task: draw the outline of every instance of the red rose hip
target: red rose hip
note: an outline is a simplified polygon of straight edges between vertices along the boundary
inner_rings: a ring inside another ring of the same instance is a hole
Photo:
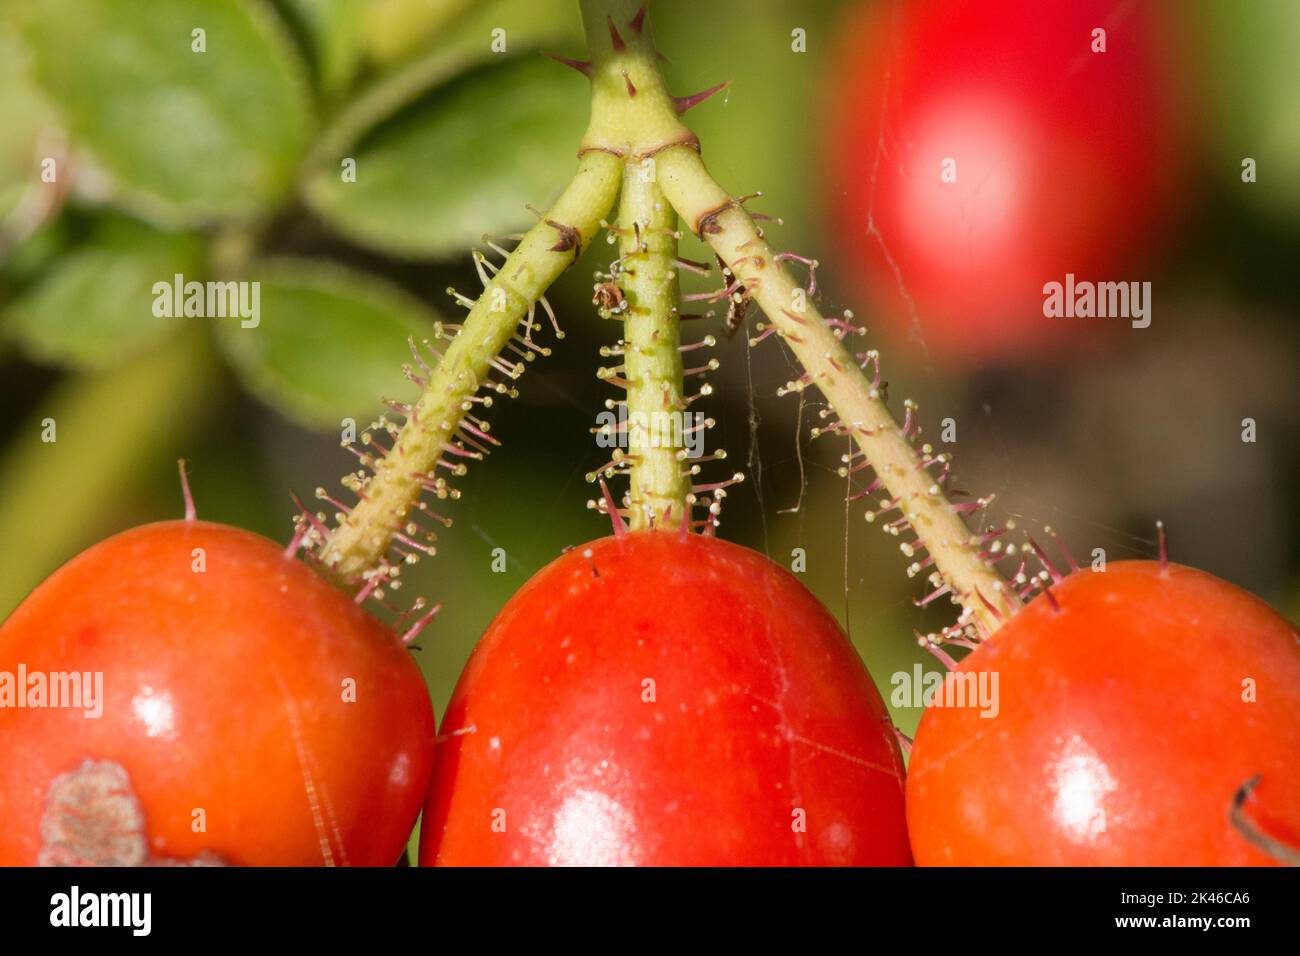
[[[910,760],[906,807],[913,850],[921,865],[1259,865],[1274,861],[1259,839],[1282,847],[1300,844],[1300,632],[1259,599],[1211,575],[1186,567],[1142,561],[1111,563],[1105,572],[1077,571],[1051,588],[1026,606],[958,666],[961,673],[996,672],[1000,691],[996,716],[983,719],[976,708],[932,707],[923,715]],[[1234,798],[1256,777],[1256,783],[1233,820]]]
[[[244,865],[393,865],[404,847],[432,771],[433,714],[420,672],[397,636],[272,541],[232,527],[189,520],[139,526],[92,547],[52,575],[0,626],[0,672],[42,674],[102,675],[102,715],[89,717],[86,707],[0,706],[0,819],[0,866],[51,863],[149,864],[210,861]]]
[[[1178,33],[1160,4],[1101,0],[910,0],[905,4],[863,3],[844,24],[828,81],[826,204],[850,265],[875,304],[872,332],[889,331],[903,341],[919,330],[929,354],[945,363],[1016,359],[1061,348],[1062,340],[1126,322],[1045,314],[1045,285],[1073,276],[1089,282],[1126,282],[1148,277],[1150,260],[1169,234],[1179,185],[1186,177],[1185,110],[1176,92],[1180,79],[1164,49]]]
[[[860,659],[832,617],[794,577],[757,553],[712,537],[645,531],[597,541],[569,552],[535,575],[502,610],[480,642],[458,684],[442,725],[435,778],[422,824],[422,865],[684,865],[909,864],[903,812],[901,756],[882,701]]]

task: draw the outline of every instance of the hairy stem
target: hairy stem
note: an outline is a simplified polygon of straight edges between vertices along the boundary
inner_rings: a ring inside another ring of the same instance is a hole
[[[985,634],[997,629],[1002,615],[1014,610],[1017,598],[996,569],[982,557],[978,540],[946,498],[932,474],[923,467],[920,454],[853,357],[740,204],[711,178],[696,150],[678,147],[660,153],[657,160],[660,182],[666,196],[682,216],[720,256],[766,314],[808,375],[807,381],[823,393],[884,487],[880,498],[898,501],[897,508],[919,540],[920,547],[905,541],[901,547],[909,557],[924,549],[932,556],[936,570],[969,615],[978,620]]]
[[[446,497],[445,481],[433,475],[480,389],[489,383],[494,361],[549,286],[581,254],[612,207],[620,185],[623,163],[607,153],[593,152],[584,156],[573,180],[541,221],[528,231],[484,289],[432,373],[393,441],[391,453],[367,461],[374,474],[359,488],[359,500],[320,547],[322,561],[346,580],[354,580],[378,566],[422,491],[433,485],[436,494]]]
[[[618,218],[620,257],[616,278],[624,296],[624,377],[627,387],[627,457],[630,463],[631,528],[669,527],[681,522],[686,514],[691,479],[684,463],[686,443],[682,424],[686,419],[678,310],[677,217],[658,185],[639,163],[626,164]]]

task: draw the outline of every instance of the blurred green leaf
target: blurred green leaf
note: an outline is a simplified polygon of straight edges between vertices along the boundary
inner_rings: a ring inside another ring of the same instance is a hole
[[[251,391],[288,417],[310,427],[337,427],[343,418],[369,416],[382,398],[411,398],[415,390],[402,374],[401,365],[410,359],[407,337],[428,338],[437,316],[422,303],[381,279],[333,266],[302,260],[281,259],[263,263],[250,277],[260,283],[260,318],[257,327],[244,328],[237,319],[218,323],[219,340]]]
[[[398,64],[413,57],[452,56],[462,60],[483,59],[500,52],[511,54],[552,44],[583,43],[583,33],[577,4],[570,0],[371,0],[366,5],[362,25],[364,40],[371,61],[379,66]],[[500,29],[506,45],[506,51],[493,51],[494,31]]]
[[[133,219],[111,214],[93,223],[89,237],[59,255],[6,310],[5,332],[37,360],[89,369],[109,367],[136,353],[176,329],[178,320],[154,316],[154,283],[171,280],[176,273],[193,273],[201,268],[203,244],[193,236],[163,233]]]
[[[1246,4],[1228,4],[1203,0],[1199,6],[1179,10],[1199,11],[1201,31],[1209,54],[1208,69],[1201,71],[1204,95],[1215,113],[1213,159],[1220,168],[1228,168],[1239,178],[1242,159],[1250,156],[1258,163],[1258,181],[1244,189],[1248,200],[1269,213],[1291,215],[1300,209],[1300,178],[1295,174],[1300,162],[1300,84],[1297,80],[1297,61],[1300,57],[1300,5],[1293,0],[1259,0]]]
[[[436,40],[417,58],[381,71],[350,100],[318,138],[312,152],[316,166],[335,164],[371,129],[427,95],[432,90],[475,65],[499,59],[500,51],[493,52],[494,31],[504,31],[507,53],[581,41],[582,33],[570,0],[488,0],[472,7],[463,0],[419,0],[410,10],[392,10],[377,0],[366,6],[363,22],[367,28],[391,14],[400,18],[408,13],[423,24],[436,21]],[[404,2],[392,6],[406,7]]]
[[[137,0],[21,0],[22,19],[41,85],[65,117],[76,142],[105,166],[122,188],[122,198],[149,217],[173,221],[248,219],[266,214],[266,205],[288,195],[307,139],[309,102],[303,67],[270,10],[249,0],[170,0],[164,3],[142,3]],[[193,31],[203,30],[206,52],[193,52]]]
[[[158,348],[152,349],[109,371],[63,376],[16,424],[13,439],[0,454],[0,539],[13,557],[5,559],[0,577],[0,621],[50,572],[107,532],[132,524],[129,502],[158,457],[174,451],[187,433],[203,425],[206,415],[217,408],[221,376],[208,337],[191,328]],[[180,504],[174,492],[161,511],[139,517],[178,516]],[[56,442],[40,440],[51,419],[56,427]]]
[[[3,259],[0,263],[0,310],[12,298],[22,294],[28,286],[40,280],[45,270],[68,249],[73,240],[73,230],[69,221],[73,217],[63,216],[54,218],[33,232],[19,236],[6,248]],[[0,325],[5,321],[0,314]]]
[[[474,0],[369,0],[363,21],[364,42],[371,58],[378,63],[393,63],[410,56],[433,34],[444,29],[474,5]],[[498,5],[490,1],[478,3],[482,8],[491,8]]]
[[[436,256],[462,251],[485,233],[507,233],[530,223],[526,203],[544,204],[561,190],[574,171],[576,147],[586,123],[588,87],[581,77],[536,55],[490,63],[455,79],[373,129],[345,156],[356,159],[356,182],[343,181],[339,155],[331,156],[311,175],[304,192],[308,202],[319,215],[346,237],[381,251],[407,257]]]
[[[367,0],[280,0],[281,8],[305,42],[318,88],[329,97],[346,89],[353,79],[360,65],[362,52],[360,32],[361,16]]]
[[[46,109],[25,76],[23,51],[11,28],[10,17],[7,10],[0,18],[0,95],[0,173],[0,224],[4,224],[29,189],[40,184],[37,157],[38,140],[47,122]]]

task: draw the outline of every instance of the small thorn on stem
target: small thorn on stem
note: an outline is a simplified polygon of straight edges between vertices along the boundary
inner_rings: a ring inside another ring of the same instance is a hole
[[[956,672],[959,663],[940,647],[938,643],[927,638],[918,636],[918,642],[939,661],[946,668],[949,673]]]
[[[442,604],[440,603],[435,605],[402,635],[402,642],[404,646],[409,646],[418,636],[423,629],[441,609]]]
[[[178,468],[183,495],[185,510],[184,520],[191,522],[196,520],[196,509],[189,484],[187,473],[187,463],[186,459],[179,459]]]
[[[574,59],[547,52],[543,54],[553,60],[577,71],[590,78],[592,76],[593,66],[590,61],[586,61]]]
[[[384,579],[384,575],[378,572],[374,572],[365,582],[364,586],[358,591],[354,597],[354,603],[358,605],[364,604],[382,584]]]
[[[648,3],[643,0],[637,12],[628,25],[639,34],[643,32],[646,17],[648,10]]]
[[[1063,580],[1063,576],[1055,566],[1045,552],[1032,537],[1027,537],[1028,543],[1040,562],[1050,575],[1054,582],[1058,583]]]
[[[621,539],[627,534],[627,527],[622,516],[617,508],[611,492],[605,480],[601,478],[599,483],[606,506],[607,512],[610,517],[615,537]]]
[[[1004,615],[983,593],[977,586],[973,591],[976,595],[993,616],[996,621],[1001,622],[1005,619]]]
[[[294,559],[302,546],[304,540],[311,529],[310,523],[301,517],[295,518],[295,533],[285,549],[284,554],[285,559]]]
[[[329,530],[317,516],[314,512],[309,511],[300,499],[294,492],[290,492],[290,498],[308,524],[324,538],[328,536]]]
[[[622,52],[625,48],[625,43],[622,37],[614,23],[612,17],[607,17],[608,28],[612,47],[615,52]]]
[[[817,294],[816,271],[820,263],[816,260],[793,253],[780,253],[775,257],[777,261],[793,261],[798,262],[808,267],[810,279],[808,289],[808,294],[814,296]]]
[[[1076,571],[1080,570],[1080,566],[1069,549],[1057,534],[1053,528],[1049,526],[1045,526],[1044,530],[1056,543],[1059,549],[1064,555],[1071,571]]]
[[[679,115],[684,113],[703,102],[730,85],[732,81],[728,80],[702,91],[686,96],[673,98],[674,107]]]

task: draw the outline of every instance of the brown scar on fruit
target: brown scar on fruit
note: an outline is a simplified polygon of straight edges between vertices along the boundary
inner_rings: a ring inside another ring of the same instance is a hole
[[[1300,866],[1300,847],[1293,846],[1262,831],[1246,814],[1245,805],[1254,790],[1260,782],[1261,776],[1255,775],[1242,784],[1234,796],[1230,813],[1230,822],[1246,840],[1284,865],[1293,866]]]
[[[77,768],[54,778],[47,789],[45,808],[40,824],[41,846],[37,862],[42,867],[88,867],[125,866],[129,867],[224,866],[227,862],[208,850],[188,859],[153,857],[149,853],[145,815],[124,767],[114,762],[87,759]]]

